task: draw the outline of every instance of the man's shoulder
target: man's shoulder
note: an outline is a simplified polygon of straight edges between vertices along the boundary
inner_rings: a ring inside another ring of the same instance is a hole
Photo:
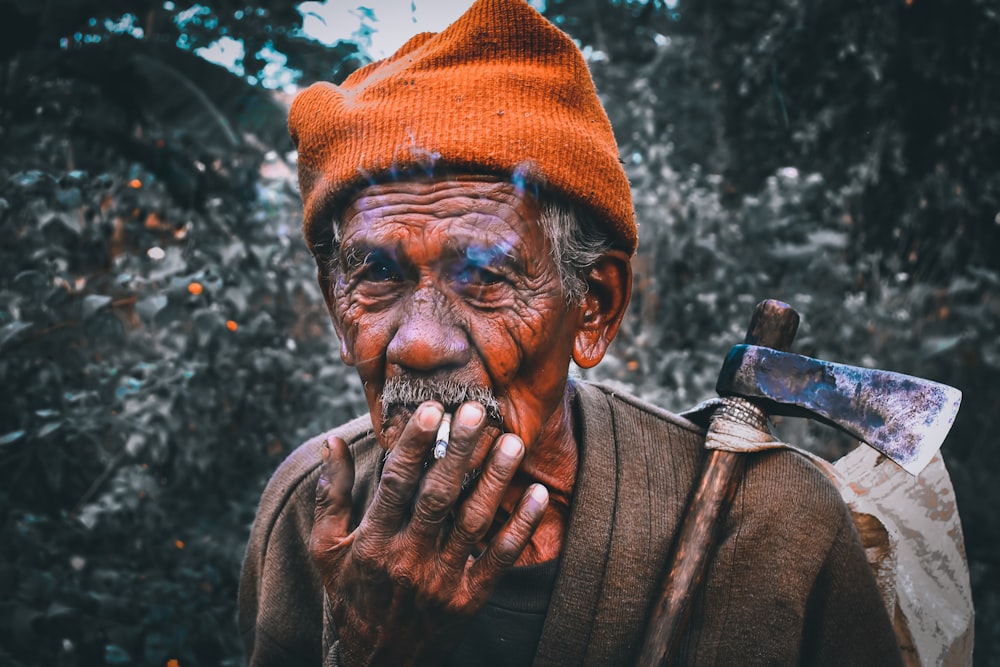
[[[655,441],[651,447],[670,457],[672,466],[678,463],[678,455],[690,460],[691,473],[697,475],[700,470],[704,444],[705,429],[689,419],[646,401],[618,387],[577,380],[576,384],[583,410],[603,411],[614,424],[613,430],[617,438],[627,440],[627,446],[635,447],[659,433],[668,438],[671,447],[660,447]],[[775,504],[800,504],[811,508],[810,516],[842,515],[844,506],[839,491],[819,466],[793,446],[753,453],[744,470],[744,486],[759,499],[754,511],[765,513],[772,510]]]
[[[639,420],[655,424],[662,428],[687,434],[702,439],[705,432],[703,428],[682,416],[650,402],[633,394],[627,389],[606,384],[580,380],[575,380],[574,385],[580,398],[582,407],[585,411],[606,409],[620,419]]]

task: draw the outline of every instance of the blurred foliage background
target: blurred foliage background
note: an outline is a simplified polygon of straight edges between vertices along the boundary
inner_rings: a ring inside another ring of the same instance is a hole
[[[356,377],[342,366],[301,235],[292,148],[284,130],[287,97],[266,87],[271,53],[283,53],[301,83],[341,79],[366,60],[355,43],[326,46],[302,36],[296,3],[284,0],[257,6],[226,0],[193,5],[136,0],[0,0],[0,373],[5,399],[0,405],[0,665],[234,665],[242,662],[234,617],[238,569],[259,493],[272,470],[296,443],[365,409]],[[965,391],[964,405],[944,451],[959,498],[977,610],[976,664],[1000,663],[1000,447],[1000,180],[1000,9],[993,0],[783,0],[766,6],[746,0],[691,1],[550,0],[545,13],[583,45],[619,139],[641,225],[634,303],[613,356],[589,375],[630,388],[670,409],[681,410],[710,395],[723,354],[742,337],[753,303],[769,297],[790,301],[804,316],[795,350],[836,361],[883,367],[947,382]],[[243,77],[193,55],[222,35],[244,41]],[[826,430],[801,425],[795,433],[808,445],[833,456],[848,445]]]

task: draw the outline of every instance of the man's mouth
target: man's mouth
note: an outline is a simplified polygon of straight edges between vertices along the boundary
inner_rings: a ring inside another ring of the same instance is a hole
[[[390,423],[401,418],[403,423],[410,418],[420,404],[426,401],[433,400],[440,402],[448,413],[454,413],[463,402],[475,401],[484,406],[488,418],[501,425],[503,420],[499,404],[491,389],[447,379],[438,379],[395,377],[387,380],[380,395],[382,422],[382,429],[388,428]]]

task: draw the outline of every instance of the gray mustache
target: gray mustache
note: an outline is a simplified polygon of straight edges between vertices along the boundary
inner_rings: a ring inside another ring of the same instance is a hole
[[[435,400],[443,404],[446,410],[452,411],[465,401],[475,401],[484,406],[488,417],[498,422],[503,422],[499,404],[491,389],[445,379],[437,379],[396,377],[388,379],[384,386],[380,398],[383,408],[382,412],[384,417],[397,409],[414,407],[425,401]]]

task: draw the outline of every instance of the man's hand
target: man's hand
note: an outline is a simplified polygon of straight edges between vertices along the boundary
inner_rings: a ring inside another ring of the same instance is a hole
[[[479,403],[464,403],[455,417],[446,456],[424,470],[443,411],[439,403],[429,402],[419,406],[387,458],[373,501],[356,529],[350,532],[351,491],[354,483],[353,461],[345,443],[335,438],[329,441],[317,490],[316,512],[310,550],[330,597],[343,665],[438,665],[452,651],[462,635],[457,630],[485,604],[502,573],[514,564],[542,519],[548,503],[548,491],[540,484],[529,487],[509,518],[478,556],[474,555],[490,529],[503,496],[524,454],[524,445],[516,435],[501,434],[470,493],[459,501],[463,479],[470,469],[473,452],[484,431],[485,413]]]

